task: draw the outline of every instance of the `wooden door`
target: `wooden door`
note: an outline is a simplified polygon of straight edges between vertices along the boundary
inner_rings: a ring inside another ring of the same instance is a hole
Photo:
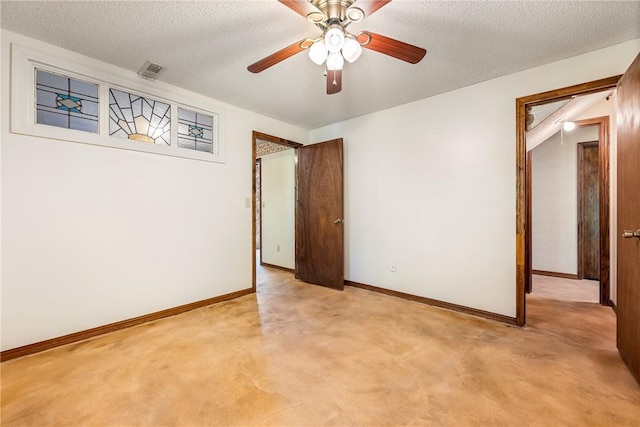
[[[598,141],[578,143],[578,279],[600,280],[600,243],[599,210],[600,203],[599,198],[599,146]]]
[[[295,253],[296,260],[295,277],[306,282],[341,290],[344,288],[344,248],[343,225],[343,139],[338,139],[316,144],[308,145],[297,149],[296,216],[296,244]]]
[[[617,233],[618,272],[617,279],[617,346],[623,360],[640,384],[640,238],[624,232],[626,230],[640,234],[640,69],[640,55],[638,55],[618,84],[617,97],[617,159],[618,164],[617,177],[618,181],[617,196],[618,200],[617,215],[618,228]]]

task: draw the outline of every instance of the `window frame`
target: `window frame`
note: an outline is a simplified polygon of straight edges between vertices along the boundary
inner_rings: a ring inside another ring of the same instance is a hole
[[[224,133],[224,109],[207,98],[159,81],[147,81],[130,72],[78,54],[67,54],[68,58],[63,59],[53,54],[17,44],[11,43],[11,133],[111,148],[128,150],[219,163],[226,163],[226,152],[222,137]],[[98,133],[94,133],[36,123],[36,69],[59,74],[98,85],[99,112],[98,117]],[[171,146],[152,144],[110,136],[109,131],[109,88],[111,88],[152,98],[170,105],[171,113]],[[212,153],[178,147],[178,107],[214,117]]]

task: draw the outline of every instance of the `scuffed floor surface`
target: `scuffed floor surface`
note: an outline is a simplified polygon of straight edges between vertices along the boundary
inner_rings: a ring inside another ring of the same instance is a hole
[[[1,426],[177,426],[250,425],[273,426],[351,425],[552,426],[640,426],[640,388],[624,366],[615,348],[615,318],[611,309],[587,302],[573,302],[535,294],[528,298],[528,328],[522,329],[354,288],[339,292],[297,282],[286,272],[259,269],[259,293],[2,364]]]

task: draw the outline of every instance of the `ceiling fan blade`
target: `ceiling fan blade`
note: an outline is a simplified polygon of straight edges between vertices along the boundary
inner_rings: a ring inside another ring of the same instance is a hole
[[[278,1],[303,17],[307,19],[309,15],[315,16],[317,21],[321,15],[324,19],[324,13],[318,8],[307,0],[278,0]]]
[[[334,94],[340,92],[342,88],[342,70],[327,70],[327,94]]]
[[[266,57],[247,67],[248,71],[255,73],[259,73],[272,66],[304,50],[300,45],[307,39],[304,39],[282,49]]]
[[[364,32],[359,34],[358,38],[359,42],[363,36],[369,35],[370,37],[369,42],[361,46],[405,61],[414,64],[418,63],[425,56],[427,51],[425,49],[403,42],[374,33],[368,32]]]
[[[391,2],[391,0],[356,0],[355,2],[349,9],[353,8],[357,8],[361,9],[364,13],[365,18],[369,16],[387,4]]]

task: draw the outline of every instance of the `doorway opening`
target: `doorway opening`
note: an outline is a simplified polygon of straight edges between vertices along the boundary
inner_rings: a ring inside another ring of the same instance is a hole
[[[287,244],[273,240],[272,232],[294,236],[295,228],[293,221],[295,205],[292,197],[286,198],[288,200],[275,200],[273,205],[266,206],[265,194],[272,190],[271,179],[262,180],[265,173],[275,174],[280,186],[287,186],[277,193],[294,195],[295,189],[295,165],[293,161],[294,155],[288,153],[292,153],[303,144],[259,132],[253,130],[252,137],[252,236],[252,255],[253,259],[252,286],[255,293],[257,270],[256,265],[259,259],[260,265],[292,271],[295,267],[277,265],[282,263],[277,261],[269,262],[271,256],[279,256],[286,250],[294,252],[294,243]],[[291,161],[285,171],[276,164],[272,165],[272,158],[287,151],[287,158],[281,159],[286,162]],[[265,220],[269,222],[269,226],[265,228]],[[271,223],[277,223],[276,227],[272,227]]]
[[[568,103],[577,97],[614,89],[621,76],[615,76],[609,78],[516,99],[516,158],[517,180],[516,227],[516,323],[523,327],[526,322],[526,294],[532,290],[533,257],[532,208],[532,164],[533,160],[531,139],[528,133],[533,118],[531,112],[534,107],[552,103]],[[599,298],[601,304],[609,304],[609,116],[585,120],[579,123],[581,126],[598,125],[598,155],[599,161],[598,178],[598,212],[599,242],[598,246],[600,275]],[[566,119],[561,116],[550,119],[554,125],[561,124]],[[537,143],[539,144],[555,133],[558,129]]]
[[[526,187],[531,201],[527,208],[527,217],[531,218],[532,270],[530,286],[527,290],[527,300],[536,297],[536,311],[544,310],[553,304],[576,302],[609,305],[608,280],[601,281],[601,264],[607,260],[601,260],[600,211],[600,138],[600,123],[590,119],[583,121],[571,121],[570,131],[561,130],[527,152],[529,179]],[[588,96],[595,98],[595,105],[584,114],[588,116],[604,111],[609,113],[613,103],[606,100],[611,90]],[[573,306],[567,304],[566,310],[570,311]],[[601,121],[608,122],[608,117],[602,117]],[[532,319],[541,320],[539,314]]]
[[[531,231],[532,256],[531,267],[533,274],[572,279],[588,279],[598,281],[602,288],[595,300],[606,306],[610,301],[607,262],[608,246],[601,244],[601,240],[607,240],[608,202],[608,150],[600,154],[600,139],[606,145],[609,117],[605,117],[568,122],[574,127],[569,131],[560,130],[542,142],[532,137],[527,157],[528,175],[526,186],[529,202],[526,209]],[[597,113],[611,113],[613,102],[609,102],[611,90],[590,95],[591,100],[582,97],[580,102],[595,102],[594,107]],[[533,284],[527,287],[527,293],[531,293]],[[592,108],[585,115],[595,114]],[[602,162],[603,175],[599,174]],[[604,225],[600,225],[601,215]],[[537,136],[532,130],[529,134]]]

